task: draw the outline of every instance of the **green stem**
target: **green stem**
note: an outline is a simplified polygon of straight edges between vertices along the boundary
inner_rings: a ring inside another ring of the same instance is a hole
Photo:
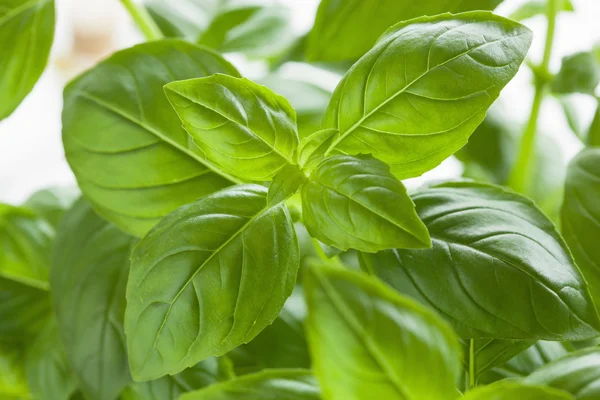
[[[475,364],[475,341],[474,339],[470,339],[469,352],[469,390],[474,388],[476,387]]]
[[[152,41],[162,39],[163,35],[161,31],[146,9],[142,6],[138,5],[134,0],[120,0],[129,13],[134,21],[145,37],[147,41]]]
[[[557,0],[548,0],[547,18],[548,24],[546,35],[544,52],[541,64],[533,69],[536,76],[535,91],[533,102],[529,119],[522,136],[518,157],[509,177],[507,184],[516,191],[522,192],[526,189],[528,177],[530,172],[534,151],[537,128],[540,112],[549,81],[546,77],[549,76],[549,66],[552,53],[556,27],[557,5]]]

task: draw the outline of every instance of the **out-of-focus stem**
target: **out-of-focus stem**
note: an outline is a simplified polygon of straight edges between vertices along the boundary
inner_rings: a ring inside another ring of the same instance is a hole
[[[132,0],[120,0],[129,13],[134,21],[148,41],[160,40],[163,36],[161,31],[146,9],[142,6],[139,5]]]

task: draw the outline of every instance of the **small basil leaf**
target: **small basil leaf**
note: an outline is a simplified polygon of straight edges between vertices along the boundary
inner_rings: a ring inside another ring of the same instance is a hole
[[[600,235],[600,171],[600,148],[591,148],[583,151],[571,161],[568,168],[563,205],[561,211],[562,230],[566,241],[569,245],[574,257],[587,280],[593,297],[598,305],[600,302],[600,247],[597,242]]]
[[[593,95],[597,86],[600,82],[600,60],[591,52],[581,52],[563,58],[561,69],[552,82],[552,91],[557,94],[561,94],[580,93]]]
[[[600,348],[591,348],[571,353],[548,364],[535,371],[528,377],[524,381],[531,384],[540,384],[564,390],[574,395],[577,400],[592,400],[600,398]]]
[[[308,307],[307,332],[315,373],[320,382],[324,397],[330,400],[387,399],[445,399],[455,392],[455,385],[460,372],[460,361],[461,351],[457,338],[448,325],[428,309],[396,293],[378,281],[363,274],[341,269],[324,267],[311,267],[305,277],[305,285]]]
[[[471,339],[469,340],[462,340],[465,355],[463,358],[466,372],[472,370],[474,373],[476,383],[478,377],[485,372],[499,365],[503,365],[514,357],[533,345],[536,341],[514,340],[490,339]],[[471,341],[473,341],[473,356],[470,360],[471,345]],[[473,366],[470,365],[472,360]]]
[[[23,359],[23,348],[11,345],[7,346],[0,344],[0,398],[10,400],[31,399],[31,394],[28,387]]]
[[[431,245],[427,230],[416,214],[413,203],[410,199],[403,184],[391,174],[387,165],[370,156],[361,155],[357,156],[336,156],[325,159],[312,173],[308,181],[302,188],[303,220],[310,234],[325,244],[344,250],[352,248],[367,252],[373,252],[396,247],[425,248]]]
[[[222,0],[149,0],[144,3],[151,16],[165,37],[182,37],[195,40],[202,30],[208,26],[213,15]]]
[[[570,129],[575,135],[585,141],[585,135],[581,126],[580,119],[578,113],[578,108],[573,102],[570,96],[559,96],[558,99],[561,105],[566,119]]]
[[[54,35],[55,21],[55,7],[54,0],[0,0],[0,49],[2,49],[2,58],[0,62],[0,120],[9,116],[32,89],[46,67]]]
[[[518,21],[520,21],[541,15],[546,15],[549,1],[547,0],[530,0],[520,5],[515,11],[513,11],[508,18]],[[571,0],[559,0],[555,2],[558,11],[563,11],[570,12],[575,11]]]
[[[127,360],[123,322],[125,303],[125,291],[132,238],[99,217],[84,199],[79,199],[64,216],[58,228],[50,280],[59,334],[65,349],[69,364],[85,397],[101,400],[113,400],[131,380]]]
[[[566,245],[553,224],[529,199],[495,186],[471,183],[446,183],[418,193],[413,196],[419,215],[429,229],[434,247],[428,250],[399,249],[371,255],[365,254],[372,272],[401,292],[408,294],[431,306],[450,321],[462,338],[577,340],[598,336],[600,321],[585,280],[575,264]]]
[[[56,228],[62,216],[72,205],[79,195],[79,189],[67,187],[57,187],[38,191],[30,196],[23,205],[23,207],[33,210],[38,215],[47,220],[52,226]]]
[[[237,378],[229,381],[216,384],[195,392],[187,393],[181,396],[179,400],[303,400],[320,400],[320,390],[309,370],[293,370],[269,370]]]
[[[178,209],[160,222],[137,246],[131,258],[131,271],[127,292],[126,329],[131,370],[135,380],[149,380],[168,374],[175,374],[210,356],[219,356],[252,339],[276,318],[293,289],[299,264],[298,243],[292,222],[284,203],[267,207],[266,189],[258,184],[228,188]]]
[[[312,171],[315,168],[323,161],[325,153],[331,144],[338,131],[337,129],[325,129],[313,133],[301,140],[297,150],[297,160],[304,170],[308,172]]]
[[[400,179],[418,176],[434,167],[466,144],[471,134],[483,120],[488,108],[498,96],[501,90],[516,73],[526,54],[532,39],[531,31],[515,22],[486,12],[473,12],[455,15],[448,14],[421,18],[393,26],[381,38],[377,44],[350,69],[336,89],[325,116],[323,128],[337,128],[339,132],[326,154],[336,149],[349,154],[370,153],[375,157],[391,165],[393,173]]]
[[[274,93],[269,89],[246,79],[218,74],[209,77],[175,82],[165,85],[165,93],[183,123],[184,128],[189,132],[197,146],[202,150],[206,157],[227,172],[244,179],[257,181],[270,180],[282,168],[286,165],[294,163],[293,156],[299,141],[297,133],[295,112],[285,98]]]
[[[500,382],[484,387],[478,388],[467,393],[462,399],[465,400],[551,400],[576,400],[567,392],[542,386],[537,386],[515,382]]]
[[[331,61],[354,60],[360,57],[372,47],[383,32],[390,26],[398,22],[428,15],[434,15],[446,12],[459,12],[475,10],[492,10],[503,0],[431,0],[420,2],[416,2],[408,0],[373,0],[369,2],[358,0],[322,0],[319,7],[314,26],[308,37],[307,54],[310,61]]]
[[[268,194],[268,204],[273,205],[283,201],[296,194],[299,189],[306,180],[306,177],[302,171],[295,165],[289,165],[281,169],[273,179],[269,187]]]
[[[164,216],[178,207],[236,182],[207,161],[201,151],[192,143],[164,94],[163,87],[167,82],[210,75],[219,72],[237,75],[236,69],[216,53],[178,40],[163,40],[143,44],[115,53],[69,84],[64,92],[63,127],[63,143],[67,160],[77,179],[81,190],[101,215],[131,234],[142,236]]]

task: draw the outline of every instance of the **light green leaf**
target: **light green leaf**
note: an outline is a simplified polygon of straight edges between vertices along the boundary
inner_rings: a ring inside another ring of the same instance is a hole
[[[478,388],[467,393],[462,399],[467,400],[555,400],[574,400],[574,398],[566,392],[559,390],[553,389],[543,386],[536,386],[515,382],[506,381],[508,382],[500,382],[484,387]]]
[[[299,264],[298,243],[291,219],[283,202],[267,207],[267,190],[258,184],[228,188],[180,208],[161,221],[137,246],[131,258],[131,270],[127,292],[126,329],[131,370],[135,380],[149,380],[168,374],[175,374],[210,356],[219,356],[252,339],[276,318],[293,289]]]
[[[331,144],[338,131],[337,129],[326,129],[315,132],[301,140],[297,152],[297,160],[298,162],[306,172],[310,172],[320,164],[323,160],[325,153]]]
[[[283,201],[296,194],[299,189],[307,179],[302,170],[301,170],[295,165],[288,165],[278,172],[273,179],[269,187],[268,194],[268,204],[273,205],[279,202]]]
[[[521,21],[527,19],[540,15],[546,15],[548,7],[548,0],[529,0],[518,7],[509,17],[509,18],[517,21]],[[558,0],[554,2],[556,3],[557,11],[563,11],[570,12],[574,11],[574,7],[570,0]]]
[[[397,400],[451,399],[456,392],[455,385],[459,376],[461,351],[457,338],[448,325],[428,309],[394,292],[378,281],[363,274],[341,269],[324,267],[311,267],[304,280],[308,306],[307,332],[313,363],[313,369],[321,385],[323,397],[329,400],[349,400],[376,399]]]
[[[595,400],[600,398],[600,348],[591,348],[571,353],[548,364],[542,367],[527,377],[524,381],[531,384],[540,384],[549,386],[566,391],[574,395],[574,398],[578,400]]]
[[[220,0],[149,0],[144,3],[150,14],[159,27],[165,37],[184,37],[195,41],[201,31],[207,28],[215,12],[222,1]]]
[[[492,10],[503,0],[430,0],[419,2],[407,0],[374,0],[367,2],[359,0],[322,0],[318,10],[315,23],[308,39],[307,57],[312,61],[331,61],[354,60],[360,57],[370,49],[385,30],[396,23],[427,15],[434,15],[446,12],[459,12],[475,10]]]
[[[569,245],[575,259],[587,281],[596,304],[600,304],[600,247],[598,241],[600,234],[600,148],[591,148],[583,151],[569,163],[565,188],[565,193],[563,205],[561,211],[562,229],[565,239]]]
[[[528,199],[496,186],[461,182],[438,185],[413,196],[419,215],[429,230],[433,243],[433,248],[426,250],[397,249],[372,255],[364,254],[368,269],[396,289],[429,305],[450,321],[460,336],[464,338],[579,340],[598,336],[600,321],[585,280],[575,264],[566,245],[551,221]]]
[[[336,151],[352,154],[368,153],[391,165],[393,173],[400,179],[417,176],[431,169],[466,144],[471,134],[483,120],[488,108],[498,96],[501,90],[516,73],[527,52],[532,39],[531,31],[515,22],[486,12],[474,12],[455,15],[445,14],[432,17],[425,17],[396,25],[388,30],[374,47],[352,67],[337,87],[325,117],[323,128],[334,128],[340,130],[326,154]]]
[[[53,188],[45,189],[36,192],[29,197],[23,205],[23,207],[33,210],[38,215],[47,220],[52,226],[56,228],[62,216],[72,205],[79,195],[79,190],[74,187],[57,187]]]
[[[39,217],[29,210],[0,203],[0,277],[13,280],[28,285],[47,290],[49,269],[50,262],[49,257],[53,239],[55,234],[54,229],[47,221]]]
[[[0,48],[2,52],[0,59],[0,120],[9,116],[32,89],[45,68],[47,63],[54,35],[55,13],[53,0],[0,0]]]
[[[68,400],[76,389],[76,383],[67,363],[65,352],[62,344],[59,339],[55,320],[51,319],[33,342],[27,349],[25,367],[28,383],[34,399]]]
[[[209,77],[171,83],[165,86],[165,93],[182,121],[185,128],[206,157],[225,171],[243,179],[258,181],[270,180],[284,166],[295,163],[293,157],[299,141],[297,133],[295,112],[285,98],[274,93],[269,89],[246,79],[218,74]]]
[[[29,400],[32,398],[28,387],[23,359],[23,348],[12,345],[0,345],[0,397],[4,400]]]
[[[463,358],[465,366],[465,371],[473,371],[475,376],[474,379],[476,383],[480,375],[496,366],[503,365],[514,357],[533,345],[536,341],[516,340],[488,339],[472,339],[468,340],[462,340],[465,355]],[[471,356],[471,341],[473,354]],[[471,367],[471,361],[473,364]]]
[[[591,52],[581,52],[563,58],[561,68],[552,83],[552,91],[557,94],[561,94],[580,93],[594,95],[595,90],[600,82],[600,60]]]
[[[100,400],[114,400],[131,379],[127,362],[123,324],[123,317],[125,306],[125,287],[127,279],[130,251],[133,239],[99,217],[84,199],[80,199],[64,216],[58,229],[50,279],[59,333],[71,368],[78,382],[78,387],[88,398]]]
[[[181,396],[179,400],[320,400],[320,390],[309,370],[281,370],[269,370],[223,382],[195,392],[187,393]]]
[[[178,40],[164,40],[139,45],[116,53],[100,63],[68,85],[65,91],[63,115],[63,142],[67,159],[82,191],[100,214],[124,230],[141,237],[164,216],[178,207],[238,181],[228,176],[207,161],[201,151],[192,142],[164,94],[163,87],[167,82],[210,75],[219,72],[237,75],[236,70],[218,54]]]

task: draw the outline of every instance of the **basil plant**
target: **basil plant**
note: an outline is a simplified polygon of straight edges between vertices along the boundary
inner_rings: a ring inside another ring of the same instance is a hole
[[[600,244],[600,113],[587,130],[579,125],[568,96],[573,92],[597,100],[600,56],[597,49],[567,57],[557,74],[549,70],[557,14],[574,10],[570,1],[548,0],[528,2],[508,19],[491,12],[502,0],[387,1],[322,0],[311,32],[298,37],[291,28],[291,11],[281,4],[236,1],[154,0],[143,4],[121,0],[147,41],[113,54],[71,81],[64,90],[61,143],[79,189],[45,189],[18,205],[0,204],[0,397],[4,399],[169,400],[371,400],[535,400],[600,399]],[[8,118],[38,80],[47,62],[54,31],[55,0],[0,0],[0,119]],[[558,100],[586,148],[565,168],[554,160],[556,174],[547,178],[537,135],[541,103]],[[535,96],[529,122],[524,126],[495,117],[493,103],[524,64],[533,72]],[[343,74],[333,93],[307,80],[287,79],[280,69],[290,61]],[[464,178],[430,183],[408,193],[403,180],[420,176],[455,154],[464,166]],[[534,34],[521,23],[536,15],[548,19],[546,47],[541,64],[526,59]],[[270,75],[251,81],[222,55],[233,52],[265,65]]]

